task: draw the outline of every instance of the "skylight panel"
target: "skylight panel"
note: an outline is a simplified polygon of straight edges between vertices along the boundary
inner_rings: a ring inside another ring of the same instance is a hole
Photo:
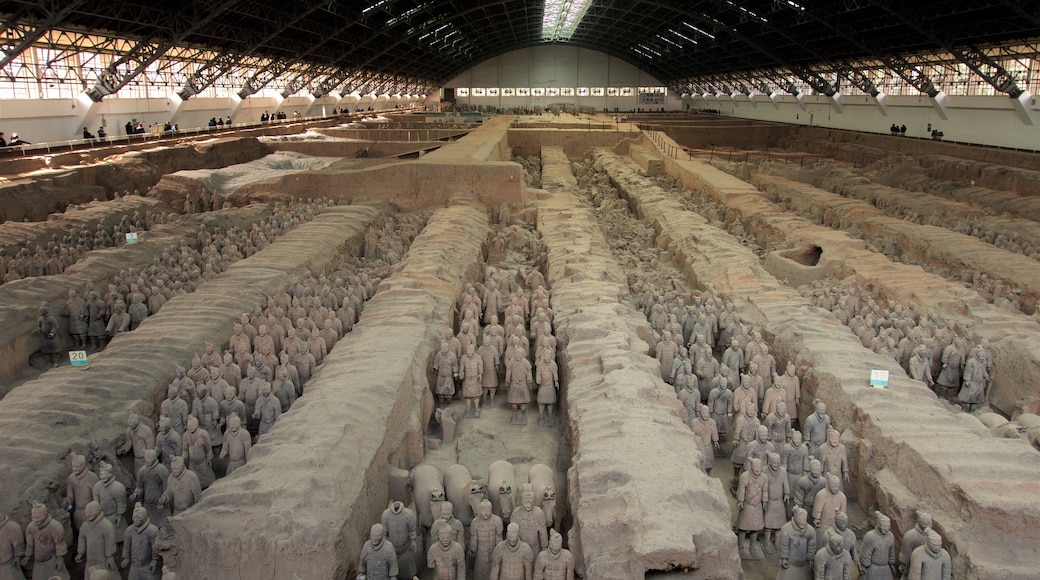
[[[590,7],[592,0],[545,0],[543,15],[543,23],[542,38],[549,41],[568,40],[573,34]]]

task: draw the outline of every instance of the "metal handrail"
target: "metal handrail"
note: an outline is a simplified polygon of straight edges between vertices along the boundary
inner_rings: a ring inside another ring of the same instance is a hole
[[[203,135],[217,134],[242,130],[286,125],[295,123],[326,120],[349,115],[345,114],[282,119],[263,122],[198,127],[153,133],[149,132],[126,135],[108,135],[103,138],[85,139],[81,138],[57,141],[34,143],[27,145],[9,145],[0,149],[0,158],[15,157],[6,153],[17,150],[24,157],[36,155],[96,148],[108,146],[142,144],[151,141],[158,142],[166,140]]]

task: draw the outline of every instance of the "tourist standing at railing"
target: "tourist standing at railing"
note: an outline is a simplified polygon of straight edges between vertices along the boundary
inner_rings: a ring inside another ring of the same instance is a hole
[[[7,144],[10,146],[14,146],[27,145],[31,144],[30,142],[20,139],[18,133],[12,133],[12,140]]]
[[[89,140],[96,139],[94,135],[90,133],[87,127],[83,127],[82,134],[82,138],[85,140]]]
[[[99,139],[103,139],[107,137],[107,135],[103,126],[100,126],[98,130],[97,135]]]

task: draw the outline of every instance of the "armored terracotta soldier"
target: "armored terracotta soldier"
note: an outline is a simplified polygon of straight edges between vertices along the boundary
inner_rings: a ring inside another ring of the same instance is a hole
[[[715,423],[720,441],[725,442],[728,430],[728,423],[734,412],[733,397],[732,391],[728,388],[713,387],[709,393],[707,405],[711,416]]]
[[[465,580],[466,572],[466,566],[465,555],[462,547],[458,542],[453,540],[453,534],[450,528],[445,526],[440,528],[437,534],[436,541],[427,551],[427,563],[428,567],[435,570],[435,580]]]
[[[767,428],[771,440],[774,446],[778,451],[781,450],[791,436],[792,417],[787,413],[787,405],[782,401],[777,402],[773,411],[764,418],[763,423]]]
[[[490,342],[486,333],[481,345],[477,350],[477,354],[483,361],[484,371],[482,375],[481,385],[482,389],[482,405],[488,407],[492,407],[494,403],[494,399],[498,386],[498,373],[500,366],[500,355],[495,346]]]
[[[134,473],[136,474],[145,463],[144,455],[146,450],[154,448],[155,435],[151,428],[144,424],[136,413],[131,412],[128,417],[128,427],[124,436],[124,444],[118,449],[117,453],[122,454],[132,451],[134,456]]]
[[[160,504],[168,506],[171,511],[172,515],[177,515],[194,505],[201,499],[202,490],[199,479],[195,473],[186,468],[184,458],[179,456],[173,458],[169,477],[165,494],[160,499]]]
[[[199,420],[193,415],[188,421],[187,429],[182,439],[183,455],[192,472],[197,476],[202,489],[208,488],[216,479],[212,467],[212,446],[208,432],[200,427]]]
[[[933,523],[932,517],[929,513],[922,511],[918,511],[916,515],[916,525],[905,533],[900,544],[899,561],[902,578],[907,578],[909,574],[909,568],[911,556],[914,550],[926,543],[930,531]]]
[[[229,475],[235,470],[246,464],[248,451],[251,447],[251,436],[241,425],[241,418],[236,414],[231,414],[228,419],[228,428],[224,435],[220,458],[227,458],[228,462],[225,475]]]
[[[816,580],[852,580],[853,561],[849,553],[843,549],[843,540],[840,535],[832,534],[824,534],[826,541],[826,546],[818,550],[814,560],[814,571]]]
[[[483,499],[479,505],[477,515],[470,524],[470,538],[467,552],[473,556],[473,578],[478,579],[486,579],[490,577],[492,568],[492,552],[502,539],[503,529],[503,523],[500,517],[492,513],[492,503]]]
[[[818,529],[833,527],[835,515],[839,512],[847,512],[847,499],[840,486],[841,482],[839,477],[830,473],[827,477],[827,486],[816,494],[812,512],[814,525]]]
[[[237,391],[235,387],[229,385],[222,394],[222,399],[218,405],[219,412],[218,429],[227,428],[231,416],[237,416],[241,423],[245,422],[246,416],[246,406],[244,402],[237,397]]]
[[[21,526],[12,520],[5,514],[0,514],[0,580],[25,580],[21,567],[21,561],[25,553],[25,538]]]
[[[822,463],[818,460],[813,458],[808,461],[808,470],[804,475],[799,478],[795,493],[795,504],[806,509],[811,512],[817,494],[827,486],[827,479],[822,475]]]
[[[172,458],[177,456],[181,456],[183,451],[181,435],[172,429],[170,418],[164,417],[159,420],[159,432],[156,436],[156,441],[155,448],[163,465],[170,469]]]
[[[492,554],[492,563],[491,580],[532,580],[533,570],[534,555],[530,547],[520,539],[520,526],[515,523],[510,523],[507,528],[506,539],[498,543]]]
[[[465,528],[461,521],[454,517],[454,505],[449,501],[445,501],[440,504],[439,518],[434,521],[430,529],[431,535],[431,545],[436,543],[439,529],[445,527],[452,530],[452,538],[461,544],[464,540]]]
[[[146,507],[139,505],[134,508],[132,516],[132,525],[128,527],[124,534],[121,566],[128,569],[128,580],[159,580],[159,558],[154,548],[154,544],[159,532],[156,524],[149,519]]]
[[[915,549],[911,555],[908,576],[909,580],[952,580],[952,561],[949,552],[942,548],[942,540],[938,533],[933,530],[928,530],[925,544]]]
[[[819,458],[823,467],[825,474],[832,474],[838,476],[843,490],[843,483],[849,480],[849,474],[848,455],[846,447],[840,443],[840,433],[834,429],[830,429],[827,434],[827,443],[820,448],[820,454]]]
[[[73,527],[77,531],[86,520],[85,509],[86,504],[93,500],[93,489],[99,480],[98,476],[92,471],[87,468],[86,460],[84,456],[73,453],[69,457],[71,472],[67,480],[66,490],[65,507],[71,511]]]
[[[780,452],[782,463],[786,469],[793,497],[797,498],[798,482],[801,477],[809,471],[809,460],[808,447],[803,443],[801,431],[796,430],[791,430],[791,438],[789,442],[784,444]]]
[[[811,580],[811,568],[816,552],[816,533],[812,526],[808,524],[808,513],[800,507],[794,506],[792,519],[782,527],[779,536],[778,547],[781,569],[777,576],[777,580]]]
[[[520,539],[529,545],[533,553],[537,555],[540,551],[546,548],[548,541],[546,519],[544,512],[541,508],[534,505],[534,492],[531,484],[524,484],[522,495],[522,505],[515,508],[510,516],[510,524],[515,523],[520,526]]]
[[[762,555],[758,553],[758,537],[764,526],[764,516],[766,507],[769,501],[769,490],[768,479],[763,470],[761,460],[757,459],[751,459],[749,469],[740,475],[736,496],[738,513],[737,527],[740,533],[739,542],[739,551],[742,558],[760,559]],[[744,541],[750,537],[750,552]]]
[[[127,493],[124,485],[115,479],[113,467],[104,461],[99,464],[99,481],[95,485],[93,491],[93,500],[99,504],[105,518],[111,523],[116,534],[117,541],[121,541],[122,533],[126,528],[126,522],[124,517],[127,507]]]
[[[160,499],[165,492],[170,471],[158,460],[155,449],[150,449],[145,452],[145,464],[138,472],[136,476],[136,488],[130,497],[130,501],[140,501],[139,506],[143,506],[150,521],[157,526],[162,526],[165,522],[165,509],[160,504]]]
[[[433,368],[437,375],[437,379],[434,393],[442,405],[446,405],[450,403],[455,393],[455,387],[454,380],[458,374],[458,359],[451,349],[451,345],[449,341],[442,341],[439,352],[435,356]]]
[[[466,403],[465,417],[480,417],[480,411],[479,401],[482,393],[482,381],[485,370],[483,358],[476,355],[474,343],[466,343],[465,348],[465,353],[461,358],[458,364],[458,376],[462,381],[462,394]]]
[[[826,404],[818,400],[815,405],[816,412],[806,419],[803,434],[809,445],[809,451],[811,456],[818,458],[820,457],[820,447],[826,442],[827,432],[831,426],[831,421],[826,409]]]
[[[530,394],[529,387],[532,381],[532,371],[530,362],[525,358],[525,354],[521,351],[517,351],[507,363],[505,380],[508,388],[508,400],[513,409],[511,424],[526,424],[526,412],[527,406],[530,401]]]
[[[536,382],[538,386],[536,399],[539,406],[539,425],[554,426],[553,417],[554,407],[558,400],[559,380],[558,366],[555,360],[555,350],[545,349],[536,361]]]
[[[295,402],[297,398],[295,387],[289,376],[286,368],[280,367],[276,370],[276,378],[271,384],[272,392],[278,399],[281,405],[281,409],[283,413],[288,411]]]
[[[691,429],[696,437],[700,446],[701,456],[701,468],[709,475],[714,465],[714,459],[715,451],[719,445],[719,436],[716,423],[710,416],[709,406],[703,404],[699,410],[699,415],[690,422]]]
[[[765,546],[765,551],[771,554],[776,552],[778,540],[777,534],[786,522],[786,509],[791,497],[791,492],[786,470],[781,463],[780,454],[770,452],[767,456],[767,465],[764,471],[768,481],[768,489],[769,499],[764,512]]]
[[[168,418],[172,429],[181,435],[185,429],[187,418],[190,413],[187,401],[182,398],[180,393],[178,387],[171,383],[167,391],[167,398],[161,403],[159,416]]]
[[[415,543],[418,532],[415,512],[407,507],[400,501],[394,501],[382,514],[381,522],[388,538],[394,548],[400,577],[407,579],[417,575],[417,569],[415,551]]]
[[[191,405],[197,396],[196,389],[196,383],[192,378],[188,377],[185,368],[178,365],[175,370],[175,379],[170,383],[169,387],[177,389],[179,396],[186,404],[190,412]],[[198,372],[200,375],[202,371],[201,364],[201,360],[196,357],[193,361],[198,360]],[[176,428],[179,435],[183,433],[184,423],[181,423],[179,429]]]
[[[266,434],[275,423],[281,414],[281,404],[279,400],[272,395],[270,384],[265,383],[261,388],[260,396],[257,400],[253,414],[253,418],[259,420],[258,431],[259,436]]]
[[[87,345],[87,330],[89,315],[86,301],[78,296],[76,290],[69,290],[65,308],[62,315],[68,319],[68,333],[73,339],[73,349],[85,349]]]
[[[213,440],[218,439],[215,445],[220,446],[221,436],[219,425],[219,405],[212,395],[209,384],[197,386],[198,397],[193,404],[192,416],[189,420],[190,425],[191,418],[195,419],[201,429],[206,432],[209,444],[214,445]],[[188,431],[182,435],[182,442],[186,449],[188,445]],[[230,386],[220,379],[218,387],[221,394],[224,388]],[[213,374],[218,372],[214,367]]]
[[[50,314],[49,308],[44,306],[39,309],[39,316],[37,320],[37,331],[40,335],[42,339],[40,348],[40,352],[48,356],[53,367],[57,367],[61,350],[60,340],[57,335],[59,328],[57,321],[54,316]]]
[[[533,580],[574,580],[574,560],[570,551],[563,548],[562,536],[556,530],[551,530],[547,549],[539,553],[535,560]]]
[[[108,572],[107,578],[111,579],[118,578],[118,572],[115,561],[117,546],[115,529],[111,521],[102,515],[102,509],[98,502],[89,502],[85,509],[87,520],[80,529],[77,554],[75,558],[75,562],[85,562],[85,580],[92,580],[91,568],[99,568]]]
[[[866,580],[893,580],[896,569],[896,561],[894,543],[894,536],[891,532],[890,518],[879,512],[875,512],[875,525],[873,529],[867,532],[864,536],[859,554],[859,565],[860,577]]]
[[[27,567],[32,562],[32,578],[37,578],[69,580],[70,576],[65,567],[64,558],[68,550],[63,526],[51,517],[45,505],[38,502],[34,502],[30,511],[31,519],[25,530],[25,554],[22,559],[22,565]]]
[[[385,537],[385,530],[382,524],[376,523],[371,526],[369,540],[365,542],[360,554],[358,568],[358,578],[363,578],[367,580],[397,580],[399,573],[398,564],[394,547]]]

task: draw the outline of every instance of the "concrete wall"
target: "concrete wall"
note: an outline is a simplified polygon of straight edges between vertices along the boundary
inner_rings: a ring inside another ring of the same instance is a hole
[[[480,88],[497,87],[501,88],[630,87],[665,86],[660,81],[629,63],[601,52],[570,46],[555,44],[545,44],[506,53],[487,60],[464,72],[445,84],[447,88]],[[601,109],[629,111],[637,108],[650,109],[682,110],[682,102],[678,95],[669,92],[663,104],[639,104],[638,95],[624,97],[618,96],[581,97],[577,96],[481,97],[457,97],[456,102],[461,105],[481,105],[501,108],[546,106],[556,103],[569,103]]]
[[[907,137],[931,138],[928,125],[943,132],[946,140],[1040,151],[1040,100],[1034,98],[1029,101],[1028,114],[1033,124],[1024,124],[1006,96],[947,96],[944,101],[950,119],[944,120],[926,95],[884,97],[884,104],[887,115],[866,95],[843,95],[839,98],[844,112],[835,111],[826,95],[804,95],[804,108],[795,97],[788,95],[775,95],[776,106],[767,96],[755,94],[752,101],[742,96],[735,100],[729,97],[715,98],[694,97],[685,99],[691,108],[718,109],[723,115],[809,126],[815,126],[887,134],[891,125],[907,125]]]

